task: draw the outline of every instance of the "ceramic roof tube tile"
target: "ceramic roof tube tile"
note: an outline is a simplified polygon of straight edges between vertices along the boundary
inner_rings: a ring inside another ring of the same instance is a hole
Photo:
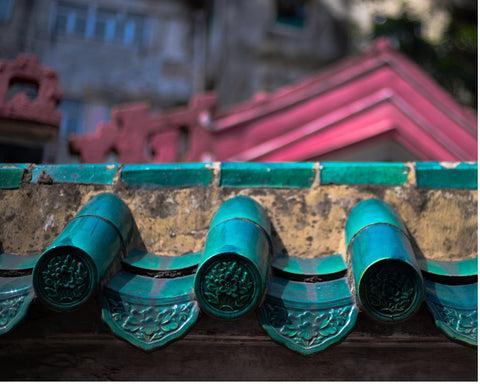
[[[365,312],[378,322],[393,323],[404,320],[412,316],[418,309],[424,297],[423,279],[415,258],[415,254],[406,228],[398,214],[386,203],[377,199],[367,199],[356,205],[349,215],[346,224],[346,248],[350,259],[358,302]]]
[[[20,188],[25,170],[28,168],[28,164],[0,164],[0,189],[16,189]]]
[[[171,188],[194,187],[207,187],[211,182],[213,175],[213,163],[181,163],[175,164],[156,164],[134,165],[125,165],[121,172],[120,176],[122,181],[129,186],[133,186],[141,188]]]
[[[378,184],[404,186],[407,180],[409,172],[409,168],[407,164],[403,163],[356,163],[334,162],[320,163],[320,184]]]
[[[345,338],[355,325],[358,311],[345,275],[347,268],[340,254],[327,257],[308,259],[282,256],[272,263],[273,274],[265,300],[260,310],[260,318],[261,326],[273,340],[302,355],[308,355],[321,351]]]
[[[90,199],[80,210],[59,235],[41,256],[36,265],[33,272],[33,283],[35,291],[40,300],[53,309],[61,311],[75,309],[88,300],[98,288],[103,279],[112,267],[116,266],[115,259],[125,251],[133,230],[134,222],[132,215],[127,205],[116,195],[109,193],[102,193]]]
[[[60,165],[49,164],[45,165],[37,165],[32,170],[32,183],[46,184],[59,183],[86,184],[105,184],[110,185],[114,183],[119,165],[117,164],[62,164]]]
[[[207,235],[205,247],[195,277],[194,288],[195,296],[204,312],[213,317],[223,319],[237,319],[252,311],[260,305],[266,290],[272,256],[271,233],[271,224],[263,208],[253,199],[242,196],[238,196],[225,201],[220,207],[213,218]]]
[[[167,278],[158,278],[132,274],[126,271],[120,271],[105,285],[101,299],[102,307],[102,319],[117,336],[144,350],[149,350],[163,346],[183,336],[197,320],[200,310],[198,305],[193,296],[193,282],[194,276],[190,274],[184,275],[176,269],[167,267],[167,269],[157,270],[159,276],[167,276]],[[170,277],[180,275],[179,277],[170,278]]]
[[[308,162],[304,163],[235,163],[221,163],[220,180],[220,185],[228,187],[259,187],[282,188],[309,188],[313,185],[315,177],[315,163]]]
[[[478,163],[444,162],[416,162],[416,173],[417,187],[438,188],[451,188],[474,189],[478,189]]]

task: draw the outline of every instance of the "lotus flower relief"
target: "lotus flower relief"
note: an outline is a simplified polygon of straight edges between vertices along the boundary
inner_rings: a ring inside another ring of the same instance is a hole
[[[232,311],[240,309],[244,307],[245,303],[249,300],[253,293],[254,289],[252,280],[245,266],[237,262],[220,262],[212,267],[207,273],[205,277],[204,290],[204,294],[208,302],[213,306],[220,309]]]

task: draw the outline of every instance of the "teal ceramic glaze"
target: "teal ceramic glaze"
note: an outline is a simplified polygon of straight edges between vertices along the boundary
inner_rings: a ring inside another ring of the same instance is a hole
[[[454,341],[474,347],[478,346],[478,283],[462,284],[447,284],[425,280],[425,300],[429,309],[433,316],[436,325],[446,336]]]
[[[117,336],[144,350],[151,350],[165,345],[176,340],[186,334],[191,327],[196,321],[200,310],[192,295],[193,275],[183,276],[175,278],[153,278],[135,275],[121,270],[105,286],[101,297],[102,309],[102,318]]]
[[[214,317],[222,319],[236,319],[250,312],[259,305],[266,291],[272,250],[270,237],[271,233],[271,225],[262,207],[252,199],[241,196],[226,201],[219,209],[213,219],[208,233],[204,250],[195,277],[194,285],[195,295],[203,311]]]
[[[345,274],[347,267],[341,255],[337,254],[309,259],[284,255],[278,255],[272,264],[272,277],[269,284],[265,300],[260,309],[260,323],[262,327],[273,340],[296,352],[306,356],[323,350],[343,339],[351,331],[355,324],[358,311],[354,298],[350,290]]]
[[[126,205],[118,196],[108,193],[102,193],[92,198],[77,214],[61,233],[40,257],[33,271],[33,286],[38,297],[46,304],[56,310],[73,310],[89,299],[103,278],[117,256],[124,252],[133,228],[133,218],[129,209]]]
[[[347,221],[346,228],[347,247],[350,258],[358,302],[363,309],[376,320],[390,323],[405,320],[415,313],[423,300],[424,290],[422,275],[416,263],[415,255],[409,239],[406,234],[406,228],[394,210],[381,200],[371,199],[358,204],[352,211]]]
[[[31,303],[35,297],[32,285],[32,278],[31,274],[26,276],[12,277],[0,277],[0,335],[8,332],[20,322],[25,316]]]

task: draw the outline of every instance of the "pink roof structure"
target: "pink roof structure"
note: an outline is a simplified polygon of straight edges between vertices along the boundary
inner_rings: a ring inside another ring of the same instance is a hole
[[[150,113],[145,103],[115,108],[110,123],[103,123],[93,135],[78,136],[71,139],[71,148],[80,154],[83,162],[103,162],[110,151],[116,151],[121,163],[223,161],[246,161],[267,162],[320,160],[346,149],[384,139],[392,140],[414,156],[415,160],[458,161],[477,161],[477,120],[474,111],[459,104],[412,61],[393,48],[386,39],[379,39],[363,53],[346,59],[310,78],[271,93],[260,93],[248,101],[217,111],[215,107],[217,98],[214,92],[205,93],[194,96],[189,106],[160,113]]]

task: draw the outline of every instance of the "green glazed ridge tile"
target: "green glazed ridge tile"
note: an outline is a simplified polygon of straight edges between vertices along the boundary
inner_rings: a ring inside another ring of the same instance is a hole
[[[0,189],[16,189],[20,188],[25,170],[28,168],[28,164],[0,164]]]
[[[49,164],[45,165],[38,165],[32,168],[32,178],[31,182],[41,184],[64,183],[93,184],[114,184],[119,164]]]
[[[221,162],[219,185],[227,187],[259,187],[282,188],[309,188],[313,185],[315,177],[315,163],[311,162],[287,163],[247,163]]]
[[[120,178],[125,184],[142,188],[195,187],[205,187],[209,185],[213,176],[213,163],[170,163],[166,164],[139,164],[125,165],[120,174]]]
[[[478,189],[478,163],[458,162],[415,162],[417,187],[438,188],[451,188],[474,189]]]
[[[393,185],[404,186],[407,180],[409,172],[408,164],[404,163],[386,162],[322,162],[320,165],[320,184],[374,184]]]

